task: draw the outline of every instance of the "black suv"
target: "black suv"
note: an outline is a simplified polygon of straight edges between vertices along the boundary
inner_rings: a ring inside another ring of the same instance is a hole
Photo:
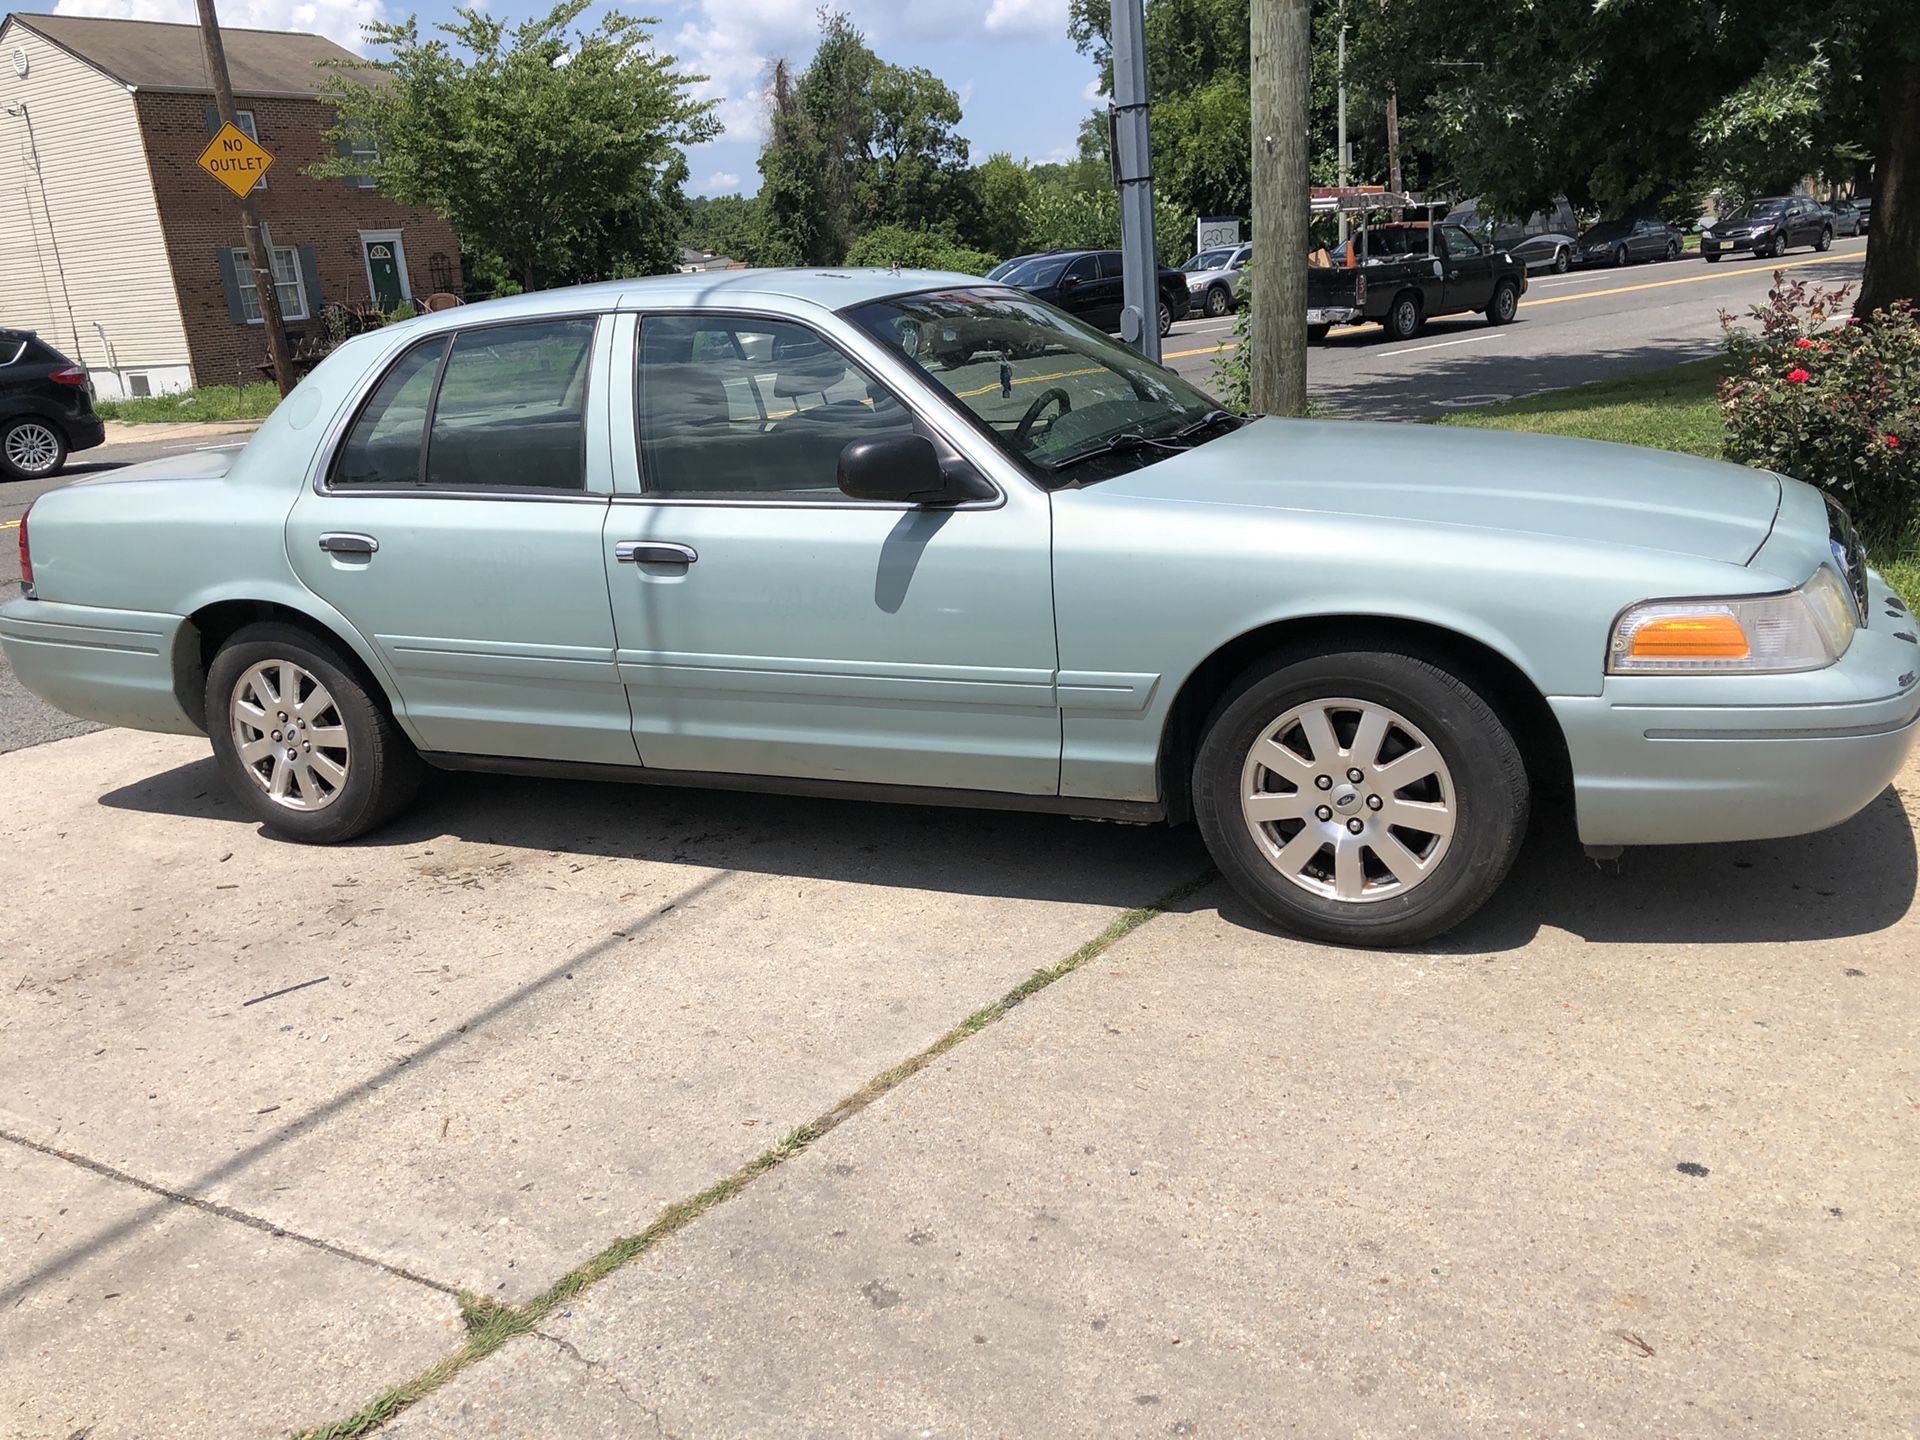
[[[989,272],[988,279],[1024,290],[1107,333],[1119,333],[1123,303],[1122,252],[1066,249],[1011,258]],[[1162,265],[1158,268],[1159,332],[1164,337],[1173,323],[1189,314],[1190,294],[1185,273]]]
[[[93,410],[93,390],[87,372],[29,331],[0,328],[0,479],[40,479],[59,472],[70,452],[96,447],[104,442],[103,423]]]
[[[1831,247],[1834,233],[1834,218],[1824,206],[1806,197],[1774,197],[1754,200],[1732,216],[1718,222],[1702,233],[1701,252],[1707,262],[1717,262],[1725,252],[1749,251],[1762,258],[1776,258],[1792,246],[1809,245],[1822,253]]]

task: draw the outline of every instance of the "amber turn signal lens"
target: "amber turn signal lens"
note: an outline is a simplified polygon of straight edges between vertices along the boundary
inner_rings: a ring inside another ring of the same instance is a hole
[[[1751,645],[1745,630],[1734,616],[1722,614],[1704,614],[1655,619],[1642,624],[1633,632],[1629,654],[1636,659],[1658,659],[1743,660],[1751,655]]]

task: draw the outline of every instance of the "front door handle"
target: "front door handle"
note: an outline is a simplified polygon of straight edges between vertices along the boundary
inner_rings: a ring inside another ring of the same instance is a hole
[[[361,533],[343,532],[327,532],[318,536],[318,546],[322,551],[336,555],[371,556],[379,550],[379,543],[375,537]]]
[[[678,565],[690,565],[698,560],[698,553],[693,547],[679,543],[624,541],[615,543],[616,561],[623,563]]]

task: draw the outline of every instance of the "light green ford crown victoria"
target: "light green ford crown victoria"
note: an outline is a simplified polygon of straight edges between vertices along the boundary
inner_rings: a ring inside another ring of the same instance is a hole
[[[557,291],[427,316],[349,341],[304,381],[239,455],[187,457],[83,480],[41,498],[20,530],[27,596],[0,608],[0,641],[21,681],[59,708],[114,725],[208,735],[227,780],[264,823],[298,840],[344,841],[394,816],[429,765],[1029,808],[1132,821],[1197,819],[1222,870],[1266,914],[1299,934],[1365,945],[1414,943],[1472,914],[1509,872],[1537,787],[1571,787],[1581,839],[1592,848],[1782,836],[1835,825],[1876,797],[1905,760],[1920,709],[1914,620],[1866,564],[1843,516],[1808,485],[1747,469],[1593,443],[1403,426],[1238,420],[1181,380],[1021,293],[946,274],[736,272]]]

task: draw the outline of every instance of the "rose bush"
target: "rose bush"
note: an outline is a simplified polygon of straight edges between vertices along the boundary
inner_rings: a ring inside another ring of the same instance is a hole
[[[1902,301],[1857,323],[1832,324],[1847,314],[1849,290],[1787,280],[1778,272],[1767,302],[1749,311],[1757,331],[1722,313],[1724,344],[1732,370],[1719,389],[1729,459],[1791,475],[1821,487],[1848,508],[1860,530],[1876,544],[1896,550],[1920,537],[1920,319],[1911,303]]]

